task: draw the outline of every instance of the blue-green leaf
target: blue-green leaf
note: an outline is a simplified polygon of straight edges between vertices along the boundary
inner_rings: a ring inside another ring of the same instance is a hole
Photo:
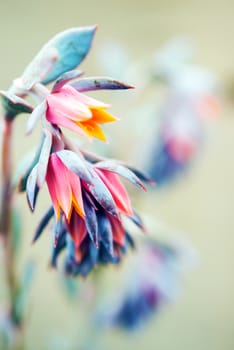
[[[56,47],[58,51],[58,59],[54,66],[52,70],[43,81],[44,85],[58,78],[62,74],[77,67],[81,63],[88,53],[90,49],[95,31],[96,31],[96,26],[90,26],[88,27],[74,28],[65,31],[55,36],[46,46],[50,46]],[[45,48],[47,51],[47,47]]]
[[[0,91],[0,94],[2,98],[2,105],[4,109],[6,119],[11,120],[15,118],[15,116],[21,113],[31,113],[33,110],[33,108],[28,102],[21,98],[13,94],[8,91]]]
[[[94,34],[96,30],[96,26],[88,26],[84,27],[72,28],[59,33],[46,43],[32,61],[27,67],[22,76],[22,83],[26,89],[31,89],[34,84],[40,82],[47,84],[57,79],[60,75],[77,67],[83,60],[89,52]]]

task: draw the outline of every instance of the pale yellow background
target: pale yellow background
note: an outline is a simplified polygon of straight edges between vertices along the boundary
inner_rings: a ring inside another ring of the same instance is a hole
[[[93,65],[98,45],[112,38],[121,42],[130,50],[131,58],[149,54],[170,38],[182,34],[191,36],[198,48],[197,62],[213,69],[220,77],[223,88],[224,102],[221,118],[210,127],[208,139],[203,153],[187,176],[185,180],[165,191],[155,192],[151,195],[145,195],[144,203],[139,204],[145,212],[158,217],[169,225],[183,231],[185,235],[196,248],[200,256],[200,265],[185,278],[183,292],[177,303],[167,308],[161,316],[144,331],[129,339],[118,334],[106,335],[104,340],[109,349],[180,350],[234,350],[234,279],[233,275],[234,261],[234,167],[233,163],[234,135],[234,114],[231,89],[234,84],[234,2],[229,0],[165,1],[104,1],[70,1],[0,0],[0,88],[7,88],[11,80],[20,74],[25,66],[44,42],[57,32],[72,26],[100,24],[94,43],[93,51],[83,66],[89,74],[99,75]],[[79,338],[82,332],[84,314],[65,298],[58,286],[57,274],[47,268],[49,249],[49,238],[45,235],[34,247],[30,245],[33,229],[45,204],[40,202],[36,213],[32,218],[23,197],[18,201],[21,206],[25,205],[24,216],[24,251],[22,262],[30,256],[34,256],[38,264],[31,303],[30,323],[26,339],[27,349],[34,350],[51,349],[46,344],[53,334]],[[25,141],[23,133],[26,116],[18,121],[15,135],[16,159],[38,139],[37,133]]]

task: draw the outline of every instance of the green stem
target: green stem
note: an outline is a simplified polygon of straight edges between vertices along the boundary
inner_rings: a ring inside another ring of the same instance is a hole
[[[0,232],[4,246],[4,255],[5,263],[4,265],[9,298],[9,315],[12,324],[14,328],[14,332],[13,349],[16,350],[23,349],[22,344],[22,332],[18,324],[16,324],[15,317],[15,307],[18,285],[16,274],[16,266],[15,262],[13,238],[11,221],[12,215],[12,197],[11,178],[12,152],[11,148],[12,140],[12,135],[13,121],[5,119],[4,122],[4,126],[2,138],[2,182],[1,186],[2,190],[1,197],[1,205],[0,228]]]

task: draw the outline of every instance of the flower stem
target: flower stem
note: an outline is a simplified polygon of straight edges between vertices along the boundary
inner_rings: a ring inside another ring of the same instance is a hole
[[[16,322],[14,315],[15,315],[15,309],[18,285],[15,266],[14,246],[12,230],[12,198],[11,177],[12,153],[11,149],[12,137],[12,130],[13,124],[12,120],[4,119],[4,126],[2,138],[2,161],[1,168],[2,166],[1,203],[0,228],[0,234],[2,238],[4,253],[4,266],[9,299],[9,318],[14,330],[13,349],[15,350],[22,349],[22,333],[19,326]]]

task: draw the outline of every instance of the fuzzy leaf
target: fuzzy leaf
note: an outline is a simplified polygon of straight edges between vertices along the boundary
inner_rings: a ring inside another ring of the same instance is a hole
[[[31,210],[34,211],[35,207],[35,205],[39,189],[37,183],[37,172],[38,166],[36,165],[31,172],[27,180],[26,189],[27,197],[29,205]]]
[[[31,113],[33,110],[33,108],[28,102],[21,98],[7,91],[0,91],[0,95],[2,96],[2,103],[5,113],[6,118],[10,120],[14,119],[15,116],[21,113]]]
[[[37,123],[42,117],[45,113],[47,108],[47,103],[44,101],[35,108],[29,117],[27,121],[26,129],[26,133],[27,135],[31,133]]]
[[[52,137],[51,133],[47,130],[45,130],[44,133],[45,135],[43,144],[41,148],[41,151],[38,163],[37,178],[37,184],[40,189],[43,185],[44,184],[46,175],[49,158],[50,153],[51,151],[52,141]]]
[[[117,90],[130,89],[135,88],[132,86],[124,83],[113,79],[108,77],[90,77],[88,78],[84,78],[77,81],[71,84],[70,85],[74,88],[80,92],[83,92],[95,90]]]
[[[46,84],[58,78],[62,74],[75,68],[81,63],[88,53],[90,49],[95,31],[96,31],[96,26],[92,26],[88,27],[72,28],[58,34],[54,37],[43,47],[41,51],[41,55],[45,55],[49,48],[56,48],[58,58],[53,66],[52,70],[49,73],[43,80],[43,83]]]
[[[58,51],[56,47],[50,46],[47,47],[47,43],[42,49],[35,57],[31,62],[26,68],[21,78],[22,82],[22,84],[26,90],[30,90],[35,84],[40,82],[44,79],[46,78],[53,68],[53,67],[58,60],[59,59],[59,55]]]

